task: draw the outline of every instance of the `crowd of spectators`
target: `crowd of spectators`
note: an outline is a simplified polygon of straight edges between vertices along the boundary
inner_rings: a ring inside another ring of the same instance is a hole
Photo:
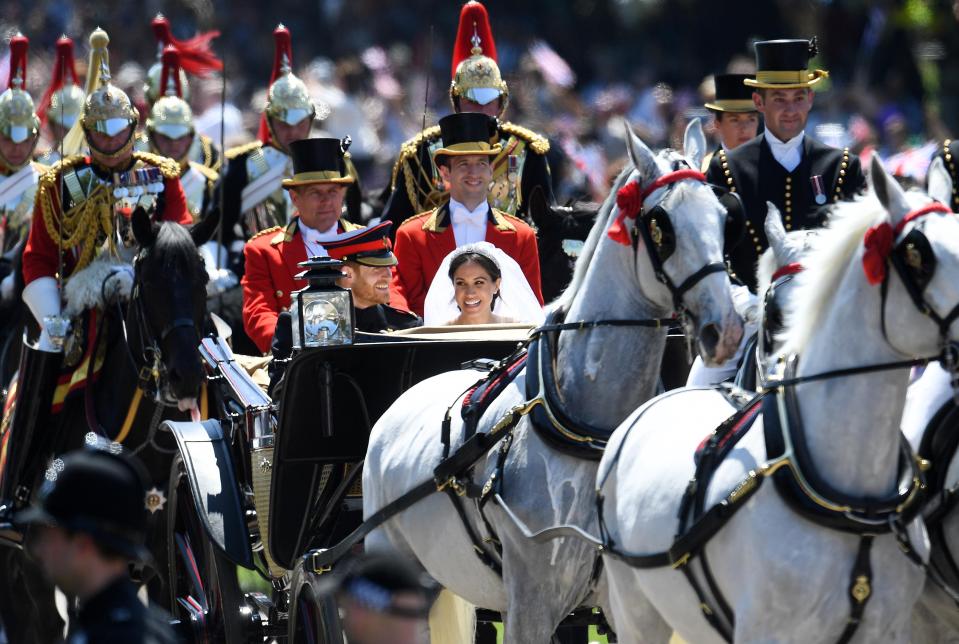
[[[527,0],[521,3],[487,0],[500,64],[511,91],[507,118],[544,134],[552,141],[551,161],[557,199],[600,199],[624,160],[624,117],[651,146],[677,146],[688,118],[708,115],[701,105],[711,96],[710,73],[752,70],[751,41],[775,37],[819,37],[820,55],[813,63],[831,71],[830,80],[818,89],[810,129],[815,136],[833,145],[849,145],[857,154],[877,150],[896,172],[920,182],[935,142],[959,133],[959,3],[952,0],[819,0],[807,3],[736,0],[720,3],[691,0]],[[0,22],[0,36],[21,30],[32,39],[28,90],[39,97],[49,78],[54,40],[63,32],[75,38],[81,70],[88,33],[99,24],[109,32],[114,80],[142,105],[142,80],[157,53],[148,23],[161,10],[171,21],[177,38],[214,28],[222,32],[213,45],[225,63],[225,78],[192,79],[191,99],[200,130],[219,141],[221,128],[220,104],[225,92],[224,132],[228,147],[254,137],[272,60],[272,28],[281,21],[293,32],[294,68],[329,113],[316,127],[325,134],[353,137],[352,153],[369,194],[376,194],[389,182],[391,166],[403,141],[451,110],[448,98],[451,52],[461,1],[411,0],[401,3],[366,0],[273,1],[195,0],[118,3],[101,0],[7,0]],[[5,79],[8,65],[0,60],[0,81]]]

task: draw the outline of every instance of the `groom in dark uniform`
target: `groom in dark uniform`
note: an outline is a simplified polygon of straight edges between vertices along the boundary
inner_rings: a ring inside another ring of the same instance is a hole
[[[740,194],[745,210],[746,235],[735,246],[726,249],[732,272],[754,293],[756,289],[755,265],[759,257],[768,246],[763,227],[768,201],[776,205],[780,211],[786,231],[821,227],[824,222],[824,205],[843,199],[849,199],[864,187],[865,183],[859,161],[848,149],[839,150],[814,140],[804,132],[814,98],[813,88],[829,74],[823,70],[807,70],[808,62],[817,52],[815,39],[758,41],[755,46],[757,65],[756,78],[743,80],[746,86],[753,88],[752,99],[757,111],[764,116],[765,130],[763,134],[731,151],[720,150],[712,157],[707,174],[708,180]]]

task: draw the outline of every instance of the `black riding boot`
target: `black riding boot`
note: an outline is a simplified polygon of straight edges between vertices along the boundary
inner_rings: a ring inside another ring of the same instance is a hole
[[[24,342],[22,346],[15,393],[11,391],[8,395],[15,395],[16,401],[11,413],[8,427],[2,439],[5,443],[5,456],[0,473],[0,539],[12,539],[18,544],[22,536],[12,525],[13,514],[29,502],[32,485],[53,449],[55,438],[51,421],[51,406],[58,375],[62,362],[62,354],[41,351]]]

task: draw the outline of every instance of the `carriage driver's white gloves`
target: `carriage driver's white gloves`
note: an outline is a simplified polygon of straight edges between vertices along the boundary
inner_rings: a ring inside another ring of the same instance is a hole
[[[734,309],[744,321],[744,332],[737,351],[734,356],[721,365],[714,367],[707,367],[700,356],[696,357],[688,375],[686,386],[710,386],[729,379],[735,376],[745,347],[749,340],[757,331],[759,322],[760,308],[759,298],[749,291],[748,287],[735,285],[730,288]]]
[[[23,291],[22,298],[42,329],[37,349],[42,351],[58,353],[62,351],[48,334],[43,318],[59,317],[61,312],[60,297],[56,281],[53,277],[40,277],[26,285]]]

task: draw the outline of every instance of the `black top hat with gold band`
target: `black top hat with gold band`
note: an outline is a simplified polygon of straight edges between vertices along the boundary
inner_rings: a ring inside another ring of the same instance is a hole
[[[283,188],[288,189],[306,185],[326,183],[333,184],[349,184],[354,182],[354,178],[348,173],[346,162],[349,154],[341,140],[334,138],[313,138],[294,141],[290,145],[290,153],[292,158],[294,174],[291,179],[283,179],[282,184]]]
[[[332,240],[323,242],[323,247],[332,258],[344,261],[354,261],[360,264],[378,267],[398,265],[398,261],[391,251],[392,246],[389,235],[392,223],[388,221],[372,227],[359,229],[343,233]]]
[[[434,158],[445,156],[483,155],[494,156],[502,150],[500,144],[491,145],[490,141],[497,133],[497,124],[494,118],[481,113],[453,113],[439,120],[443,147],[434,151]]]
[[[716,89],[714,101],[704,105],[707,109],[717,112],[742,113],[757,111],[752,99],[752,90],[743,83],[748,79],[755,79],[755,75],[747,74],[716,74],[714,80]]]
[[[743,80],[745,86],[768,89],[792,89],[811,88],[824,78],[828,78],[828,71],[818,69],[809,71],[807,62],[818,54],[816,37],[810,40],[802,39],[786,39],[756,42],[755,47],[757,67],[756,78]]]

